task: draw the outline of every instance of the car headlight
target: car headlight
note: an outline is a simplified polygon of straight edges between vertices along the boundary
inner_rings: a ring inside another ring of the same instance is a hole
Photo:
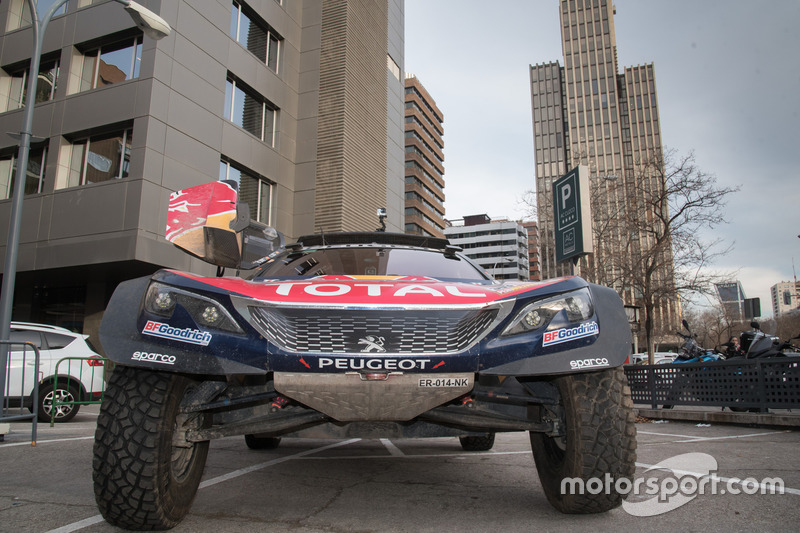
[[[156,282],[152,282],[149,287],[145,298],[144,307],[148,312],[169,319],[178,305],[182,306],[199,325],[207,327],[235,333],[245,333],[224,307],[214,300]]]
[[[560,327],[590,319],[593,315],[593,305],[588,288],[578,290],[547,299],[537,301],[525,307],[511,322],[502,333],[504,337],[543,329],[553,322],[556,317],[562,317],[557,323]]]

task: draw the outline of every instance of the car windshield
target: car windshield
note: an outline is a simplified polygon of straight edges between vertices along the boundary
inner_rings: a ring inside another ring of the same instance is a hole
[[[353,247],[334,247],[314,248],[290,252],[278,257],[258,270],[252,278],[310,277],[328,275],[372,276],[420,276],[441,279],[454,279],[476,281],[488,281],[487,276],[474,265],[461,256],[444,254],[440,252],[419,249],[403,248],[351,246]]]

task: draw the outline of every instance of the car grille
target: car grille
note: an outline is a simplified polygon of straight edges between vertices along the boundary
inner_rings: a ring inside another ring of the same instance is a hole
[[[273,343],[288,351],[302,353],[325,353],[340,354],[355,353],[442,354],[460,352],[467,349],[482,337],[497,315],[497,308],[442,310],[376,310],[372,311],[343,309],[325,310],[249,306],[254,326]]]

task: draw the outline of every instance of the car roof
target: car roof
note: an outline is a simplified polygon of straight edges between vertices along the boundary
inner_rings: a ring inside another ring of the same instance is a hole
[[[62,327],[44,324],[33,323],[23,322],[18,322],[12,321],[10,326],[20,329],[26,329],[42,331],[48,331],[71,335],[72,336],[78,336],[80,335],[67,329]]]
[[[302,236],[297,240],[297,244],[304,247],[314,247],[336,245],[370,245],[374,244],[392,246],[408,246],[438,250],[459,249],[450,245],[447,239],[434,237],[409,234],[385,232],[337,232],[308,235]]]

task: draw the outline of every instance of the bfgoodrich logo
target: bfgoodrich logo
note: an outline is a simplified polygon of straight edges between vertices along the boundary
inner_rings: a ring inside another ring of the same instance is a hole
[[[589,322],[576,327],[545,332],[543,339],[543,346],[548,346],[594,335],[599,333],[599,325],[595,322]]]
[[[213,337],[210,333],[189,328],[183,329],[176,328],[163,323],[148,320],[142,332],[144,334],[198,345],[207,346]]]

